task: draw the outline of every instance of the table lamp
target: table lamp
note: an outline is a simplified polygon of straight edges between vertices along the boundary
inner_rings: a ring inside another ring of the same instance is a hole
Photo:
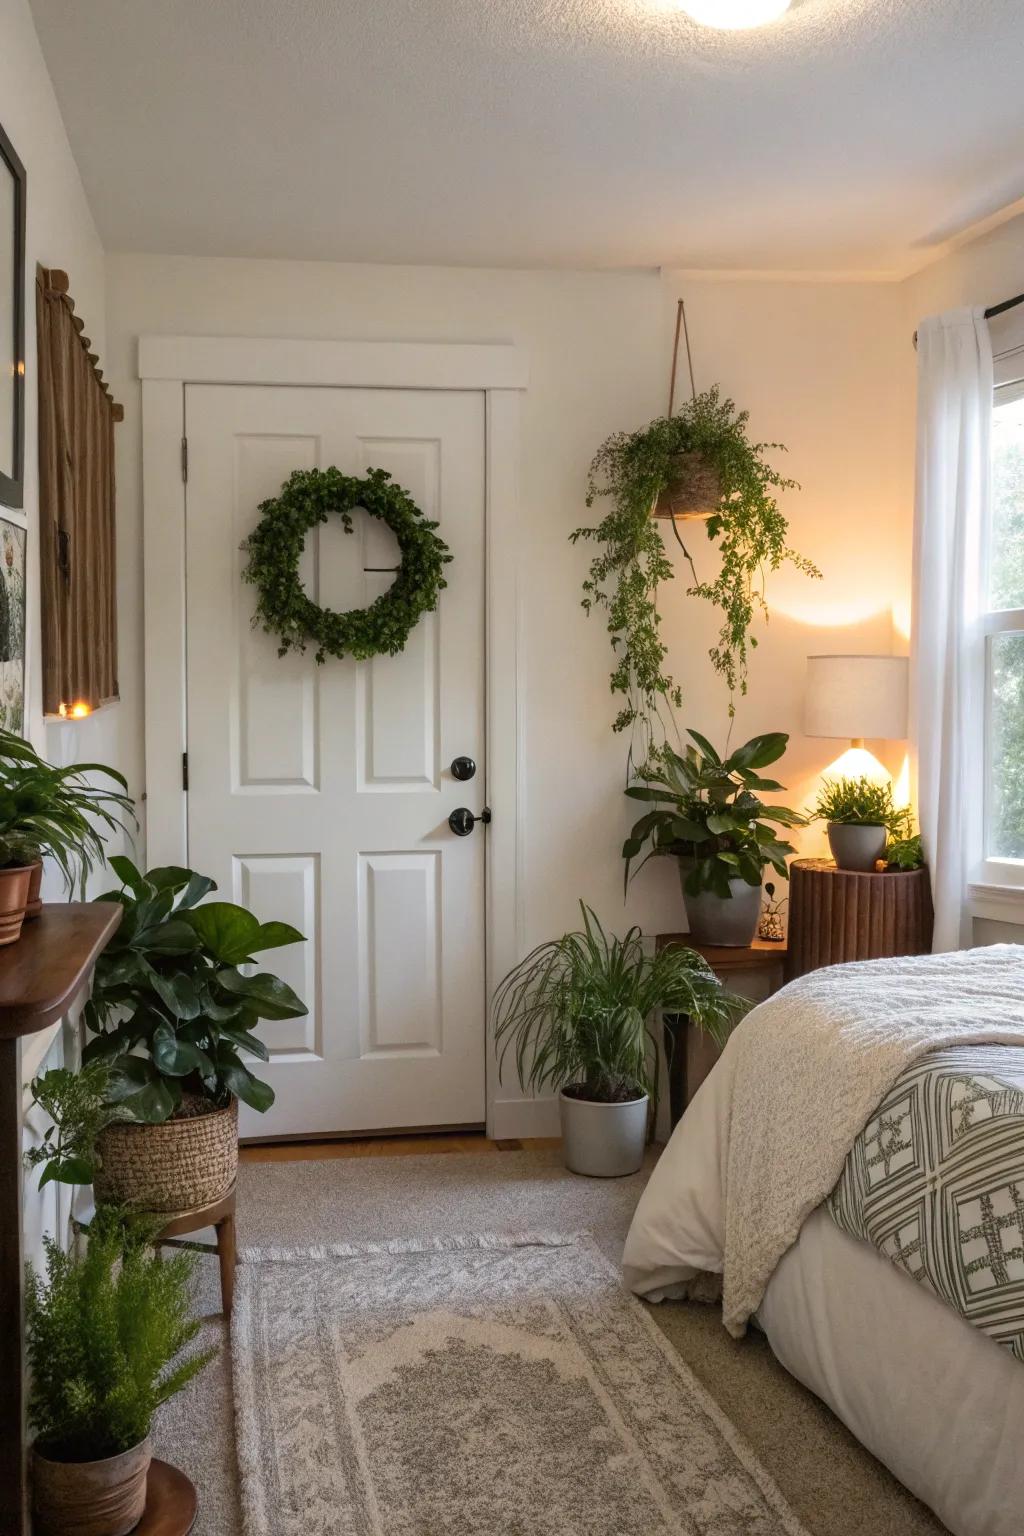
[[[874,777],[882,766],[864,747],[865,739],[905,740],[908,727],[908,658],[888,655],[819,655],[808,657],[805,696],[804,731],[807,736],[847,740],[851,751],[843,755],[843,771],[853,776],[867,772]]]

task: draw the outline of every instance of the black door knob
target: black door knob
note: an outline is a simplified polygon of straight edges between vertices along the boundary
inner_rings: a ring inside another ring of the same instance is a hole
[[[457,836],[464,837],[469,835],[478,821],[487,824],[491,821],[491,810],[485,806],[479,816],[475,816],[468,808],[462,807],[453,810],[448,819],[448,823],[451,829]]]
[[[455,758],[450,765],[452,776],[459,781],[469,781],[476,775],[476,763],[471,757],[462,755]]]

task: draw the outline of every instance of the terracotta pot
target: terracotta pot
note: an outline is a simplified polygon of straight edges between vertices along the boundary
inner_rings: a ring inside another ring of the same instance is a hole
[[[41,859],[30,865],[30,878],[25,919],[30,920],[37,919],[41,914],[42,908],[41,887],[43,872],[43,864]]]
[[[0,870],[0,946],[12,944],[19,939],[26,911],[32,870],[31,866],[11,866]]]
[[[149,1437],[120,1455],[89,1462],[64,1462],[51,1460],[33,1448],[31,1467],[34,1536],[127,1536],[141,1521],[146,1499],[146,1481],[152,1454]]]
[[[228,1192],[236,1180],[238,1163],[237,1099],[224,1109],[212,1108],[207,1101],[186,1097],[182,1113],[161,1124],[114,1123],[102,1131],[96,1145],[101,1160],[93,1181],[97,1202],[131,1204],[153,1213],[184,1213],[214,1204]]]

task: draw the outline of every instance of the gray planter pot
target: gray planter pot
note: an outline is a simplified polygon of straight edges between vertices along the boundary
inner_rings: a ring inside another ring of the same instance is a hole
[[[884,857],[887,840],[887,831],[884,825],[868,825],[848,824],[829,822],[827,828],[828,838],[834,861],[839,869],[860,872],[873,872],[877,861]]]
[[[647,1134],[648,1096],[624,1103],[609,1104],[577,1099],[566,1095],[563,1089],[559,1099],[564,1162],[570,1171],[591,1177],[608,1178],[622,1177],[639,1171],[642,1165]]]
[[[690,936],[695,942],[726,947],[748,947],[755,936],[761,908],[761,886],[751,886],[741,879],[729,880],[730,896],[727,900],[707,891],[695,896],[686,891],[685,885],[692,863],[679,859],[679,870]]]

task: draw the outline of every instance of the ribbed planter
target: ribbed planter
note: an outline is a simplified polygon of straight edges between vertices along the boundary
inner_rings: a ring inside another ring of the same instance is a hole
[[[0,947],[12,944],[20,938],[22,926],[25,918],[33,866],[12,866],[0,870]]]
[[[761,908],[761,887],[750,885],[742,879],[729,880],[730,897],[726,899],[706,890],[694,896],[686,890],[686,880],[693,866],[689,860],[679,859],[679,870],[690,937],[694,942],[725,947],[748,947],[756,934]]]
[[[714,466],[700,454],[695,452],[686,452],[675,455],[672,473],[659,493],[653,513],[658,518],[676,517],[685,520],[703,520],[712,516],[721,504],[721,485],[718,473]]]
[[[33,1525],[34,1536],[126,1536],[141,1522],[146,1500],[146,1482],[152,1454],[149,1437],[138,1445],[116,1456],[89,1462],[64,1462],[51,1460],[34,1448],[31,1462]]]
[[[236,1099],[225,1109],[204,1108],[205,1101],[196,1099],[183,1106],[186,1112],[160,1124],[112,1124],[101,1133],[97,1145],[101,1163],[93,1183],[97,1201],[107,1203],[131,1203],[151,1213],[182,1213],[214,1204],[232,1187],[238,1172],[238,1108]]]
[[[562,1090],[559,1101],[564,1159],[568,1170],[587,1176],[608,1178],[625,1176],[637,1172],[642,1166],[647,1133],[648,1111],[648,1095],[623,1103],[605,1103],[575,1098]]]

